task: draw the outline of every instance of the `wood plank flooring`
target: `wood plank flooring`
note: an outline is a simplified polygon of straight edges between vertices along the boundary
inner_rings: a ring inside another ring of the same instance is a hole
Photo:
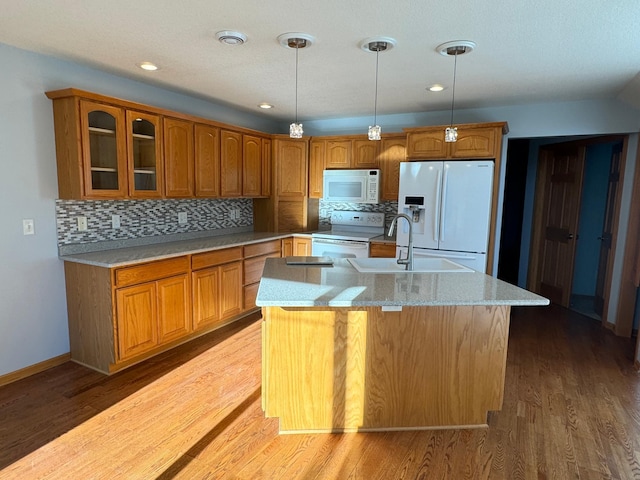
[[[263,479],[640,479],[640,376],[633,366],[633,340],[616,337],[593,320],[560,307],[513,309],[510,335],[504,409],[490,414],[488,429],[472,430],[393,432],[359,434],[277,435],[277,419],[265,419],[260,406],[260,323],[255,315],[108,378],[71,362],[0,388],[0,478],[23,479]]]

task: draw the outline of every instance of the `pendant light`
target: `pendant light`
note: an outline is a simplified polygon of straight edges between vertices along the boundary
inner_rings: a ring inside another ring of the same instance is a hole
[[[379,54],[389,50],[394,47],[396,43],[394,39],[386,37],[375,37],[364,40],[361,44],[361,48],[366,51],[376,53],[375,85],[374,110],[374,125],[370,125],[368,128],[368,140],[379,141],[381,138],[381,128],[377,123],[377,109],[378,87]]]
[[[457,131],[457,127],[453,127],[453,118],[455,99],[456,73],[457,69],[457,57],[470,52],[475,48],[476,44],[471,41],[452,41],[440,45],[435,49],[442,55],[454,57],[454,67],[452,91],[450,126],[445,129],[445,142],[456,142],[458,134]]]
[[[296,53],[295,82],[295,119],[294,123],[290,124],[290,138],[302,138],[303,134],[303,124],[298,122],[298,53],[299,49],[309,47],[313,42],[314,38],[309,35],[301,33],[287,33],[279,36],[278,40],[281,45],[287,48],[295,49]]]

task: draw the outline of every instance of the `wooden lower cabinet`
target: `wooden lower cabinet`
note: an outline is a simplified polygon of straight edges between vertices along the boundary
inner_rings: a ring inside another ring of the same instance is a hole
[[[191,330],[191,311],[189,299],[189,278],[187,274],[134,286],[116,289],[116,318],[118,342],[118,360],[126,360],[156,347],[187,335]]]
[[[396,254],[396,246],[394,243],[380,242],[370,242],[370,249],[369,256],[372,257],[395,258]]]
[[[154,348],[158,342],[157,315],[157,295],[156,284],[154,282],[116,290],[116,316],[118,347],[118,359],[124,360]]]
[[[231,322],[256,309],[255,300],[264,264],[268,257],[281,257],[281,239],[272,240],[116,268],[110,268],[65,261],[65,272],[71,357],[73,361],[107,374],[115,372]]]
[[[293,254],[293,237],[288,237],[281,240],[281,256],[283,257],[292,256]]]
[[[266,259],[274,257],[278,258],[282,256],[282,242],[279,240],[274,240],[244,246],[243,284],[244,300],[243,309],[246,313],[257,308],[255,302],[260,281]]]
[[[242,247],[236,247],[201,254],[193,255],[192,259],[193,309],[193,327],[195,331],[214,328],[222,325],[242,311]]]
[[[293,255],[298,256],[311,256],[311,238],[294,236],[293,239]]]
[[[311,237],[294,236],[283,239],[282,238],[281,249],[281,257],[294,256],[311,256]]]

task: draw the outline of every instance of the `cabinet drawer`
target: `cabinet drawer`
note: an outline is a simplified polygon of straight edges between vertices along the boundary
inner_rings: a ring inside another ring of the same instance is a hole
[[[170,259],[152,262],[144,264],[121,268],[117,269],[115,273],[115,282],[117,287],[121,287],[125,286],[138,284],[188,272],[189,268],[189,261],[187,256],[183,256]]]
[[[243,310],[247,311],[251,309],[256,308],[255,302],[256,300],[259,283],[254,284],[245,286],[244,289],[244,297]]]
[[[244,257],[247,258],[274,252],[279,252],[281,249],[281,240],[275,240],[271,241],[253,244],[247,245],[244,248]]]
[[[235,247],[231,248],[223,249],[192,255],[192,269],[196,270],[207,267],[231,262],[233,261],[242,260],[242,247]]]
[[[278,252],[273,253],[257,257],[245,260],[244,263],[244,285],[248,285],[260,281],[266,259],[272,257],[280,257],[280,253]]]

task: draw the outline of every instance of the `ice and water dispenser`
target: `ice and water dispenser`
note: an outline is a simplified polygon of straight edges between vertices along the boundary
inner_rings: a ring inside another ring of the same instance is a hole
[[[401,212],[407,214],[412,219],[414,236],[424,234],[425,232],[425,218],[426,214],[425,205],[425,196],[405,196],[403,204],[400,206]],[[404,221],[404,229],[405,233],[408,233],[408,227]]]

